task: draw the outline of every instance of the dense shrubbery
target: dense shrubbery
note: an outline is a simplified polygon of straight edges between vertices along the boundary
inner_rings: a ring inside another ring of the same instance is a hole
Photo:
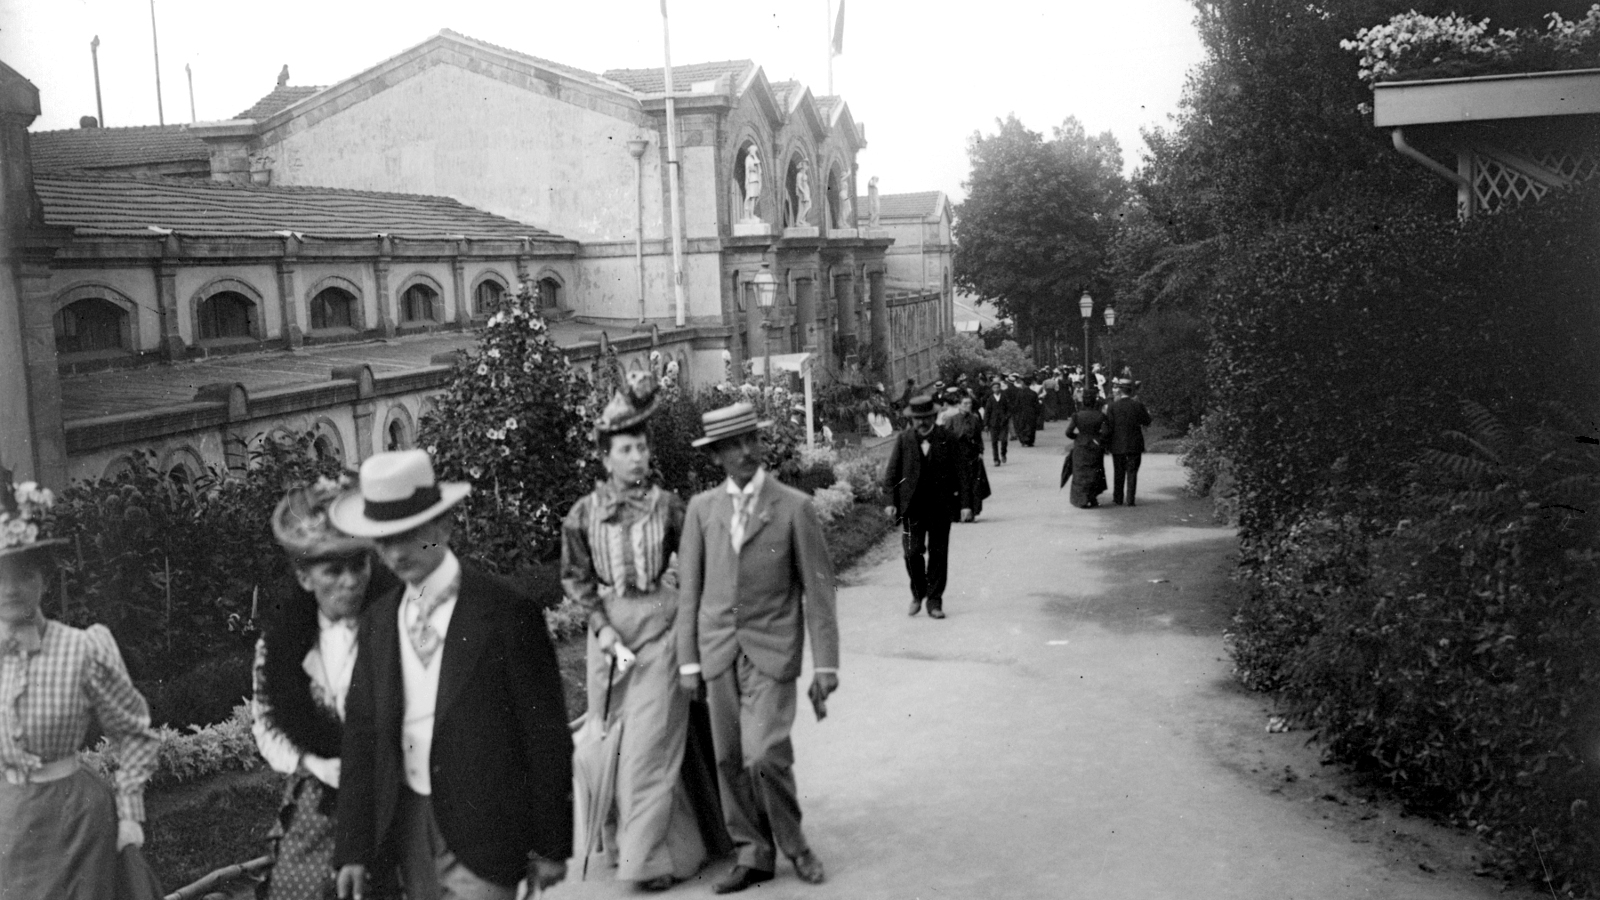
[[[937,361],[940,377],[951,385],[963,374],[976,383],[985,376],[1009,372],[1030,373],[1036,369],[1027,351],[1008,339],[992,349],[987,348],[981,338],[972,334],[958,333],[947,337]]]
[[[248,706],[240,705],[233,708],[228,718],[210,725],[191,725],[186,731],[164,726],[156,729],[159,742],[157,768],[148,784],[151,789],[159,789],[233,771],[248,771],[260,768],[264,763],[257,749],[252,732],[253,720]],[[89,771],[109,780],[119,765],[119,752],[106,738],[102,738],[94,749],[80,751],[79,759]]]

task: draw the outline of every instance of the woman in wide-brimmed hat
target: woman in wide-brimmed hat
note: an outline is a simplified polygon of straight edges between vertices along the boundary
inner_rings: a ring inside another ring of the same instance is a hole
[[[679,690],[675,627],[677,608],[675,558],[686,510],[682,499],[651,481],[651,451],[647,422],[660,405],[651,375],[635,372],[602,412],[594,432],[607,478],[574,504],[563,523],[562,579],[566,595],[588,612],[588,714],[578,737],[577,777],[581,878],[590,876],[590,857],[597,852],[616,866],[616,879],[632,881],[647,892],[663,890],[697,873],[708,856],[690,791],[684,782],[684,760],[690,733],[690,695]],[[614,797],[615,837],[605,834]]]
[[[76,629],[44,617],[41,601],[56,569],[55,553],[66,541],[43,537],[39,520],[53,504],[51,492],[28,481],[18,486],[0,482],[0,776],[0,897],[99,900],[116,896],[120,849],[143,844],[144,786],[157,765],[158,739],[151,729],[148,705],[133,685],[111,633],[103,624]],[[119,749],[114,790],[78,764],[77,753],[94,723]]]
[[[356,660],[357,616],[372,598],[397,586],[399,580],[374,560],[373,543],[341,533],[329,520],[326,506],[343,491],[340,484],[329,479],[286,493],[270,520],[274,536],[289,558],[293,573],[272,593],[263,637],[258,641],[254,668],[253,731],[260,753],[273,769],[289,776],[274,833],[275,861],[265,895],[269,900],[329,900],[336,896],[332,864],[344,706]],[[385,884],[377,883],[366,896],[382,896]]]

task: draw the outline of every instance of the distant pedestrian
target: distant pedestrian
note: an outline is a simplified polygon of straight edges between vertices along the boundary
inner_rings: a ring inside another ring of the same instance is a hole
[[[1018,441],[1024,447],[1034,447],[1039,422],[1040,402],[1034,386],[1036,381],[1030,376],[1026,379],[1014,379],[1012,390],[1013,420]]]
[[[1139,383],[1129,378],[1120,378],[1114,384],[1116,397],[1106,410],[1111,432],[1108,449],[1112,457],[1113,469],[1112,496],[1113,504],[1135,506],[1138,474],[1145,448],[1143,428],[1151,424],[1152,417],[1142,402],[1135,397]]]
[[[1072,441],[1063,475],[1063,482],[1071,481],[1070,503],[1079,508],[1095,508],[1099,506],[1098,496],[1105,491],[1104,448],[1110,434],[1109,422],[1101,411],[1099,398],[1090,387],[1086,387],[1083,407],[1070,418],[1065,436]]]
[[[991,492],[983,460],[984,450],[983,421],[973,410],[974,400],[970,393],[960,392],[952,401],[958,412],[944,424],[960,449],[961,521],[972,522],[982,513],[983,501],[989,497]]]
[[[995,466],[1003,465],[1007,458],[1012,411],[1011,399],[1002,380],[997,376],[991,383],[990,392],[983,401],[981,412],[985,427],[989,429],[993,462]]]
[[[882,487],[891,504],[885,510],[901,526],[903,550],[912,594],[910,615],[917,615],[925,601],[930,618],[945,619],[942,604],[947,580],[949,532],[952,519],[957,515],[964,519],[971,516],[970,508],[962,508],[960,482],[961,448],[947,430],[936,424],[933,399],[925,396],[913,399],[909,409],[914,425],[900,432],[891,449]]]

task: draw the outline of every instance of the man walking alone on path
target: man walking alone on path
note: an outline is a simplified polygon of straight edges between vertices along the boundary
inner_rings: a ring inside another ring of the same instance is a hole
[[[901,525],[903,548],[912,594],[909,614],[915,617],[926,600],[929,617],[943,620],[942,600],[947,581],[949,533],[952,519],[959,509],[963,522],[971,517],[971,509],[960,509],[960,478],[961,452],[955,439],[936,422],[934,404],[928,396],[914,398],[907,409],[915,425],[899,433],[892,447],[882,486],[892,505],[884,510]]]
[[[1131,379],[1122,378],[1113,383],[1116,397],[1106,411],[1111,431],[1109,450],[1113,460],[1113,504],[1135,506],[1138,473],[1145,448],[1143,427],[1151,424],[1152,419],[1144,404],[1134,396],[1139,384]]]
[[[679,549],[680,584],[676,627],[681,688],[695,690],[704,675],[716,756],[724,818],[736,852],[736,866],[712,888],[717,895],[740,891],[774,878],[776,849],[791,858],[798,878],[814,885],[824,881],[824,870],[802,833],[790,735],[796,709],[796,681],[801,671],[803,642],[809,629],[815,672],[808,695],[819,720],[826,714],[824,701],[838,686],[839,655],[833,565],[811,499],[771,477],[762,466],[761,424],[750,404],[738,403],[703,415],[704,436],[692,443],[711,452],[729,478],[720,485],[697,495],[689,502]]]
[[[1012,413],[1011,400],[1002,380],[997,376],[991,384],[991,392],[985,399],[981,408],[981,414],[990,434],[993,462],[996,466],[1001,465],[1006,461],[1008,447],[1010,422]]]

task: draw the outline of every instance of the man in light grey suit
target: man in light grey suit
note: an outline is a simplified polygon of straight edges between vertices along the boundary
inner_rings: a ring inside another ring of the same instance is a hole
[[[762,468],[761,424],[751,406],[740,403],[703,415],[706,436],[693,442],[714,454],[729,480],[692,498],[688,506],[679,551],[678,655],[682,688],[695,691],[703,675],[706,686],[725,822],[737,852],[736,866],[713,889],[718,894],[732,893],[774,878],[777,849],[792,860],[798,877],[812,885],[824,881],[824,868],[805,840],[793,772],[792,728],[806,630],[810,632],[815,676],[808,694],[819,720],[825,713],[825,699],[837,688],[839,656],[833,569],[819,520],[808,496],[780,483]]]

